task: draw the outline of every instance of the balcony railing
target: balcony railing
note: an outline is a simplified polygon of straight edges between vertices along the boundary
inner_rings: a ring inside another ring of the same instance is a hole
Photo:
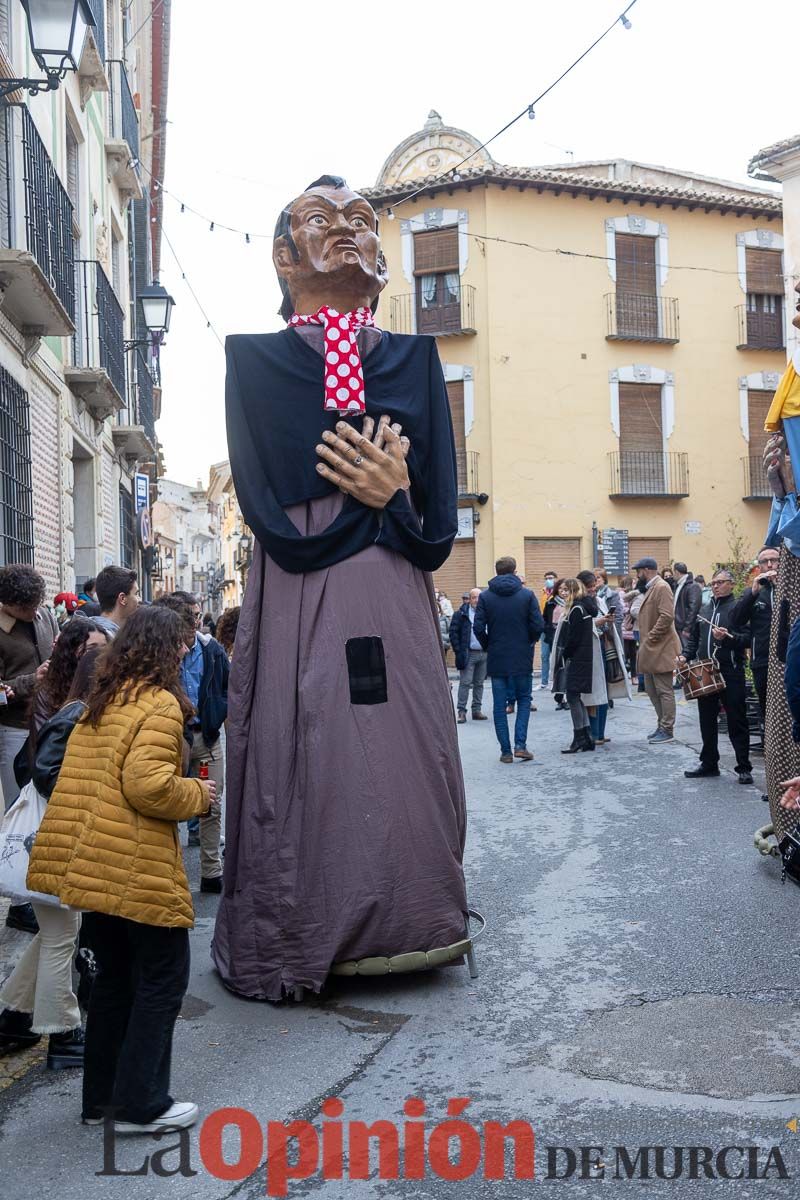
[[[109,72],[110,92],[108,109],[109,113],[109,136],[114,141],[125,140],[133,158],[139,159],[139,127],[138,116],[134,103],[125,66],[121,60],[110,60],[107,65]]]
[[[105,34],[105,11],[106,7],[105,0],[88,0],[88,4],[95,21],[95,25],[92,31],[101,61],[105,62],[106,55]]]
[[[673,344],[679,341],[679,316],[677,299],[643,293],[635,293],[618,290],[605,295],[607,327],[606,340],[620,340],[658,342]]]
[[[25,221],[25,243],[71,320],[75,319],[75,246],[73,234],[73,208],[67,192],[61,183],[46,148],[26,107],[4,109],[4,161],[7,167],[6,178],[0,180],[0,186],[7,190],[7,205],[0,206],[6,215],[5,245],[20,249],[14,226],[14,209],[11,192],[14,133],[18,118],[21,123],[22,163]]]
[[[391,297],[390,308],[390,324],[392,332],[407,334],[425,334],[433,336],[446,336],[475,333],[475,286],[459,284],[451,302],[425,305],[423,299],[415,293]]]
[[[135,384],[135,423],[142,426],[149,441],[155,448],[156,444],[153,399],[154,380],[141,350],[136,350],[134,358]]]
[[[459,496],[477,496],[479,492],[478,481],[478,468],[479,452],[456,448],[458,491]]]
[[[80,260],[77,264],[78,300],[76,324],[77,329],[73,342],[75,366],[98,367],[106,372],[121,399],[126,395],[126,382],[124,348],[124,317],[123,310],[100,263],[90,260]]]
[[[785,339],[783,325],[783,297],[776,298],[775,311],[749,310],[747,305],[737,306],[738,337],[737,350],[776,350],[780,351],[785,349]],[[762,299],[759,295],[758,300]]]
[[[747,500],[756,499],[771,499],[773,495],[763,463],[762,457],[750,455],[741,459],[744,476],[744,484],[743,499]]]
[[[610,493],[611,498],[644,496],[655,497],[685,497],[689,495],[688,455],[682,452],[636,451],[620,451],[609,453],[610,475]]]

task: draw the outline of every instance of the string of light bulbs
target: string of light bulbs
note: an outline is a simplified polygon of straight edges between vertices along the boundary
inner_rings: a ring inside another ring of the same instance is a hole
[[[620,24],[628,31],[632,26],[628,14],[639,0],[631,0],[623,12],[554,80],[533,100],[494,134],[443,174],[430,178],[419,188],[384,210],[389,220],[394,219],[395,210],[430,188],[448,180],[460,181],[459,169],[487,147],[526,115],[531,119],[535,118],[535,107],[563,80]],[[221,230],[244,238],[247,245],[256,240],[272,240],[273,233],[250,232],[219,221],[201,212],[163,186],[163,181],[156,179],[143,163],[138,163],[149,176],[156,191],[168,196],[180,205],[180,212],[192,214],[208,224],[209,232]]]

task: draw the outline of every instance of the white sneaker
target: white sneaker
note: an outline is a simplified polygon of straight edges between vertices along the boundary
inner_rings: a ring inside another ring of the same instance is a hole
[[[198,1106],[191,1102],[182,1102],[178,1101],[173,1103],[169,1109],[151,1122],[141,1124],[123,1121],[114,1121],[114,1129],[116,1134],[133,1134],[152,1133],[169,1129],[181,1129],[188,1128],[194,1125],[198,1118],[199,1112]]]

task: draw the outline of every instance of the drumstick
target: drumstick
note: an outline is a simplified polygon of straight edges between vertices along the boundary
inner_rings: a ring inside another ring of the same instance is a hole
[[[721,628],[712,621],[700,615],[698,615],[697,619],[715,628]],[[725,631],[725,636],[731,636],[728,630]]]

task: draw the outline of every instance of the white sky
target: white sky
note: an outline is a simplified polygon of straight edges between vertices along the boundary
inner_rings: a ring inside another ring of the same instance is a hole
[[[627,0],[509,0],[347,5],[308,0],[299,5],[258,0],[173,0],[166,189],[216,221],[253,232],[270,232],[281,206],[321,173],[343,174],[354,188],[372,185],[385,158],[404,137],[421,128],[432,107],[450,124],[487,139],[549,84],[623,9]],[[576,159],[626,157],[746,182],[747,161],[757,149],[800,131],[800,74],[792,66],[800,28],[800,2],[792,0],[637,0],[629,32],[619,26],[538,108],[535,122],[525,118],[489,147],[496,161],[520,166],[565,161],[570,149]],[[226,458],[223,351],[195,304],[168,248],[163,245],[161,280],[177,300],[168,342],[162,353],[163,413],[159,426],[169,477],[188,483],[207,482],[209,464]],[[164,225],[185,273],[219,334],[278,330],[279,293],[271,263],[271,243],[213,231],[166,196]]]

